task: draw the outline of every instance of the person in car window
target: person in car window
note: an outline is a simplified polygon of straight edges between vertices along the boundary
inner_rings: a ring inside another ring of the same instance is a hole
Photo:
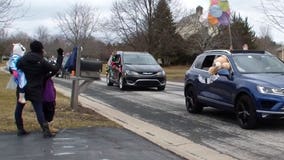
[[[119,76],[117,75],[119,74],[115,74],[116,73],[122,72],[121,71],[120,62],[121,60],[120,55],[114,54],[116,55],[112,56],[111,69],[112,70],[114,71],[114,74],[115,77]]]
[[[242,46],[243,50],[248,50],[248,45],[246,43]]]

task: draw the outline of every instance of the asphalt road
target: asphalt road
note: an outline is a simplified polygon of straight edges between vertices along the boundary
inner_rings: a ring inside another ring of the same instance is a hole
[[[245,130],[240,128],[237,124],[234,114],[222,111],[216,110],[210,107],[206,108],[202,114],[190,114],[186,112],[183,91],[183,85],[174,85],[168,84],[165,91],[156,91],[156,89],[130,89],[126,91],[120,91],[118,87],[114,86],[106,86],[105,81],[95,81],[82,94],[92,97],[112,106],[121,111],[134,117],[165,129],[187,138],[194,142],[205,146],[241,160],[284,160],[284,120],[271,120],[263,121],[258,129],[254,130]],[[63,79],[56,79],[55,82],[66,87],[71,87],[71,81]]]

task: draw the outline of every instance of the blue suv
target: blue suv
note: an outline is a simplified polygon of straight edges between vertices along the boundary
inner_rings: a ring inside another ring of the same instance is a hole
[[[187,111],[191,113],[201,113],[204,107],[208,106],[216,108],[235,112],[236,117],[241,128],[248,129],[252,129],[256,127],[260,119],[264,118],[275,117],[279,118],[284,117],[284,63],[277,57],[265,51],[235,50],[231,51],[223,50],[209,50],[197,56],[190,69],[186,72],[185,79],[184,92]],[[230,70],[225,69],[221,69],[213,76],[209,74],[208,69],[212,66],[214,59],[222,55],[225,55],[229,61],[231,67]],[[203,80],[199,80],[201,76]]]

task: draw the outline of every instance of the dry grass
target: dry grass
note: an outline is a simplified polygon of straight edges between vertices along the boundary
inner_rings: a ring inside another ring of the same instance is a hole
[[[170,66],[168,67],[164,67],[165,73],[166,71],[167,79],[167,80],[177,82],[182,82],[184,81],[185,73],[189,68],[189,66]]]
[[[57,93],[57,100],[56,111],[54,119],[54,123],[56,127],[61,129],[66,128],[90,127],[94,126],[109,127],[122,127],[114,122],[104,117],[92,110],[78,106],[78,111],[76,112],[71,109],[70,104],[70,99],[66,97],[59,93]],[[0,132],[12,132],[16,131],[15,123],[14,118],[14,112],[16,100],[15,90],[7,90],[6,85],[10,77],[10,75],[0,71]],[[29,131],[36,131],[40,130],[40,128],[33,110],[29,102],[25,107],[23,112],[23,116],[25,128]]]

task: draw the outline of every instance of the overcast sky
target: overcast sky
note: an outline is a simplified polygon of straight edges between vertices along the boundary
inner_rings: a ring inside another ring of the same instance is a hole
[[[38,26],[46,26],[52,34],[60,32],[56,26],[55,22],[55,18],[57,13],[62,12],[68,9],[73,4],[80,2],[87,4],[99,9],[102,17],[107,17],[110,15],[110,11],[112,4],[113,0],[24,0],[24,8],[28,8],[28,10],[25,17],[14,22],[11,29],[9,29],[9,33],[14,33],[20,31],[25,32],[32,36],[35,34],[35,31]],[[264,20],[262,10],[258,9],[260,5],[258,0],[229,0],[231,11],[237,12],[243,17],[248,17],[248,21],[251,26],[253,26],[254,31],[259,35],[260,33],[260,27],[267,25]],[[182,5],[188,9],[195,9],[199,4],[203,7],[205,11],[209,8],[209,0],[179,0],[185,5]],[[270,27],[272,31],[271,35],[274,40],[278,42],[282,42],[283,34],[276,31]]]

